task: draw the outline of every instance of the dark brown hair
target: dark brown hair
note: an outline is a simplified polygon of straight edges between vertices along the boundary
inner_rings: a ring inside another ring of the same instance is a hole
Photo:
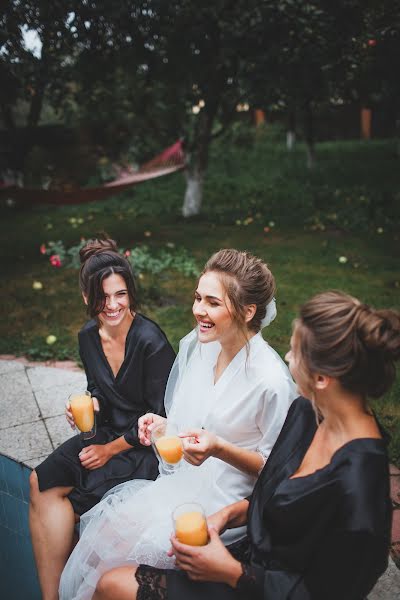
[[[120,275],[124,280],[126,285],[129,299],[131,312],[135,312],[137,303],[136,296],[136,288],[132,269],[130,264],[126,258],[120,254],[115,241],[109,238],[89,240],[80,250],[80,255],[81,267],[79,275],[79,282],[80,288],[87,300],[87,307],[88,313],[91,318],[95,318],[101,313],[105,305],[105,297],[103,289],[103,281],[111,275],[116,274]]]
[[[240,251],[233,249],[222,249],[213,255],[207,262],[202,273],[215,272],[219,274],[227,295],[233,307],[233,319],[237,322],[241,329],[247,328],[252,331],[256,332],[260,331],[262,319],[266,316],[266,307],[274,296],[276,290],[275,279],[266,264],[260,259],[245,251]],[[245,319],[245,307],[252,304],[256,305],[256,311],[251,321],[246,324]]]
[[[337,378],[344,388],[354,393],[377,398],[383,395],[392,386],[396,373],[395,363],[400,357],[400,313],[392,310],[376,310],[349,295],[339,291],[328,291],[317,295],[303,305],[300,311],[300,317],[296,322],[296,332],[295,341],[300,352],[301,362],[308,374],[318,373]]]

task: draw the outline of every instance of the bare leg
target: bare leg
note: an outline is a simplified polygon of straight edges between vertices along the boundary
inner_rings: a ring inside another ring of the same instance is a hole
[[[61,574],[72,548],[73,544],[75,517],[72,505],[67,496],[73,488],[69,487],[59,487],[40,492],[36,473],[34,470],[30,477],[30,500],[29,521],[34,554],[42,593],[42,600],[58,600],[58,591]]]
[[[91,600],[135,600],[138,589],[138,584],[135,575],[136,567],[127,566],[112,569],[104,574],[97,583],[96,590]]]

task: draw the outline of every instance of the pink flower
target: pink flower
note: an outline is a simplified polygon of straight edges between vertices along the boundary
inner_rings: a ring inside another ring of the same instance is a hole
[[[270,227],[266,226],[267,227],[263,227],[265,228],[263,229],[265,233],[271,232],[270,231]]]
[[[124,255],[125,257],[129,257],[131,255],[131,251],[129,250],[125,250]]]
[[[44,243],[42,244],[41,244],[40,248],[40,252],[42,255],[46,254],[46,247]]]
[[[55,267],[61,267],[61,260],[59,255],[52,255],[49,260],[50,260],[51,265]]]

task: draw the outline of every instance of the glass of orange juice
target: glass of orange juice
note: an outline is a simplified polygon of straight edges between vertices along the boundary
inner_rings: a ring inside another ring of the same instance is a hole
[[[182,543],[193,546],[205,546],[208,542],[208,528],[205,513],[203,507],[197,503],[185,503],[175,508],[172,515],[175,533],[178,540]]]
[[[83,391],[79,393],[74,393],[69,396],[69,403],[74,419],[76,425],[81,432],[82,439],[87,440],[93,438],[96,434],[96,427],[95,416],[92,397],[89,391]]]
[[[171,423],[166,420],[154,428],[151,433],[151,440],[155,452],[160,461],[170,470],[178,467],[183,457],[183,447],[181,438],[178,435],[178,430],[175,424]]]

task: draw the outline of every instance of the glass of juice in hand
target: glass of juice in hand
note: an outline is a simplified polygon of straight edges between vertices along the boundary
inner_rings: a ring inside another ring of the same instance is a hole
[[[200,504],[196,503],[186,503],[179,506],[174,510],[172,515],[175,533],[176,537],[181,543],[193,546],[205,546],[208,542],[208,528],[204,510]]]
[[[84,441],[92,438],[96,435],[96,427],[94,410],[92,397],[89,391],[83,391],[85,392],[71,394],[69,397],[69,404],[76,425],[81,432],[81,436]]]
[[[183,456],[183,450],[182,441],[178,434],[177,427],[173,424],[166,421],[152,429],[151,439],[154,450],[158,458],[166,467],[170,469],[178,466]]]

